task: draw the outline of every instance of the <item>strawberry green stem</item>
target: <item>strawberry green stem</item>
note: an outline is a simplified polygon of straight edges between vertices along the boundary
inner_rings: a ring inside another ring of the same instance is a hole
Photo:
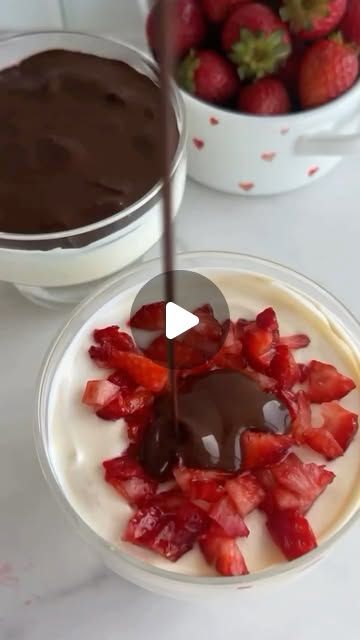
[[[284,0],[284,5],[280,11],[281,18],[285,21],[289,22],[294,31],[298,31],[311,29],[315,21],[321,18],[327,17],[329,14],[329,4],[330,0]]]
[[[195,92],[195,84],[194,75],[197,68],[199,64],[199,60],[194,51],[191,51],[188,55],[180,64],[177,71],[177,81],[179,85],[189,93],[194,94]]]
[[[242,80],[247,79],[258,79],[266,75],[274,73],[288,56],[291,49],[290,45],[284,41],[284,33],[281,29],[273,32],[269,35],[265,35],[261,32],[255,33],[243,27],[240,32],[240,38],[233,46],[229,57],[233,63],[237,65],[239,75]]]

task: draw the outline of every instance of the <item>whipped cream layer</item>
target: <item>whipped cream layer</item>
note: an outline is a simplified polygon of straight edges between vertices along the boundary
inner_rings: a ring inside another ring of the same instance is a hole
[[[88,356],[88,349],[92,342],[92,330],[117,323],[124,328],[131,312],[131,305],[140,286],[117,295],[85,323],[65,353],[54,377],[49,404],[49,452],[55,475],[69,503],[90,528],[112,545],[157,567],[185,574],[198,576],[215,575],[214,569],[208,566],[197,546],[174,564],[156,554],[121,540],[122,534],[132,513],[132,509],[103,478],[102,461],[122,454],[128,445],[125,420],[105,423],[80,402],[87,380],[105,377],[106,371],[99,369]],[[312,340],[308,348],[297,351],[295,356],[298,363],[316,359],[332,364],[355,381],[357,388],[339,403],[347,409],[360,413],[360,354],[345,331],[333,316],[315,302],[280,283],[252,273],[202,270],[203,274],[211,279],[222,291],[229,305],[231,317],[253,318],[266,307],[273,306],[277,314],[282,336],[300,333],[307,333]],[[308,513],[307,517],[320,544],[329,538],[345,524],[358,508],[360,503],[360,434],[357,435],[344,456],[325,465],[336,474],[335,480],[318,499]],[[265,515],[256,510],[245,519],[250,531],[249,537],[238,540],[250,572],[258,571],[286,561],[269,536],[265,523]],[[310,449],[296,447],[296,452],[304,461],[325,464],[324,459]]]

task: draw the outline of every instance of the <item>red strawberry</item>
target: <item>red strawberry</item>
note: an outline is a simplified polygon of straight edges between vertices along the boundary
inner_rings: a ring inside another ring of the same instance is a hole
[[[226,103],[236,95],[240,83],[234,66],[225,58],[216,52],[211,50],[204,50],[196,52],[192,51],[188,55],[182,62],[178,69],[178,81],[180,86],[187,91],[201,99],[211,103],[220,104]]]
[[[230,480],[226,483],[226,490],[230,497],[233,501],[240,515],[244,517],[259,506],[265,497],[265,493],[255,477],[250,473],[244,473]]]
[[[119,388],[107,380],[93,380],[87,382],[85,390],[82,399],[83,403],[93,408],[95,411],[107,404],[118,394]]]
[[[326,36],[332,32],[337,26],[344,15],[347,3],[347,0],[310,0],[283,0],[283,7],[280,11],[282,19],[289,22],[290,29],[297,34],[298,37],[304,40],[315,40]]]
[[[138,384],[155,393],[161,392],[167,383],[168,375],[167,369],[153,362],[149,359],[141,355],[128,352],[114,351],[108,362],[108,366],[112,368],[123,370]]]
[[[250,532],[244,521],[238,512],[233,502],[228,496],[224,496],[210,509],[209,516],[224,530],[225,534],[231,538],[240,537],[247,537]]]
[[[281,64],[288,56],[291,50],[290,39],[287,28],[269,7],[257,2],[242,5],[231,13],[224,26],[222,34],[222,43],[224,49],[238,68],[238,72],[241,79],[252,78],[260,78],[275,72]]]
[[[354,389],[356,385],[350,378],[340,374],[334,366],[314,360],[312,360],[308,367],[308,389],[307,393],[310,401],[315,403],[330,402],[334,400],[338,400],[347,395],[350,391]]]
[[[150,331],[155,331],[164,329],[165,325],[165,315],[166,305],[164,301],[159,301],[142,306],[132,317],[129,322],[129,327]]]
[[[266,77],[258,80],[252,84],[243,87],[240,91],[237,104],[239,111],[246,113],[261,115],[271,115],[284,114],[290,112],[291,108],[290,99],[287,91],[283,83],[278,79],[274,77]]]
[[[201,7],[198,0],[172,0],[174,6],[173,11],[172,39],[174,56],[179,59],[186,55],[191,48],[200,46],[206,36],[206,21]],[[152,9],[148,17],[146,29],[149,46],[154,52],[158,59],[161,52],[159,34],[161,13],[161,2],[157,2]]]
[[[126,417],[127,428],[127,432],[128,436],[130,442],[134,444],[140,444],[142,437],[147,426],[151,423],[152,419],[152,411],[151,407],[146,407]]]
[[[278,324],[274,310],[270,308],[265,310],[257,316],[255,326],[251,325],[245,332],[243,338],[243,352],[251,367],[258,371],[263,372],[267,370],[275,353],[275,349],[279,339]]]
[[[302,513],[306,513],[310,508],[314,502],[334,479],[335,475],[323,466],[312,463],[304,464],[294,453],[290,453],[284,460],[268,469],[257,472],[257,476],[260,481],[267,492],[266,509],[270,511],[274,509],[285,510],[290,508],[295,509]]]
[[[271,433],[262,432],[251,430],[245,430],[241,435],[242,468],[245,470],[251,470],[261,468],[279,462],[285,455],[293,444],[292,437],[285,435],[278,435]]]
[[[153,402],[153,395],[147,389],[123,390],[121,392],[117,386],[117,395],[108,403],[100,408],[96,411],[97,415],[104,420],[111,421],[115,421],[133,414],[150,406]]]
[[[324,420],[322,427],[308,429],[305,434],[305,441],[311,448],[320,453],[330,460],[336,458],[345,452],[355,435],[358,429],[358,416],[342,407],[335,402],[332,402],[321,405],[321,414]]]
[[[282,389],[290,389],[300,380],[300,372],[297,364],[289,348],[284,345],[278,345],[276,349],[276,353],[271,361],[269,370],[270,376],[277,380]]]
[[[304,391],[299,391],[297,395],[297,413],[295,418],[292,424],[292,435],[296,443],[300,444],[304,443],[304,435],[307,430],[311,427],[312,420],[311,411],[311,407],[310,402],[308,397]]]
[[[129,522],[123,538],[124,540],[147,548],[175,562],[185,553],[190,550],[198,539],[206,530],[208,526],[208,516],[204,511],[183,497],[170,491],[165,494],[160,494],[149,500],[136,512]]]
[[[346,41],[351,42],[357,45],[360,45],[360,4],[358,0],[348,0],[345,14],[340,26],[341,31]]]
[[[225,576],[246,575],[248,571],[245,561],[239,548],[236,541],[226,536],[217,525],[213,525],[208,531],[199,541],[200,547],[207,561],[210,565],[214,565],[218,573]]]
[[[193,500],[198,499],[213,503],[218,501],[225,493],[225,482],[231,477],[228,473],[217,471],[194,469],[179,466],[173,470],[175,479],[182,490],[185,493]]]
[[[105,470],[105,481],[112,486],[132,505],[138,505],[154,495],[157,489],[157,483],[146,474],[139,463],[130,456],[126,455],[103,462],[103,466]]]
[[[93,335],[95,342],[101,345],[105,345],[108,344],[117,349],[124,351],[131,351],[135,350],[135,346],[133,341],[130,335],[126,333],[121,331],[117,325],[113,325],[103,329],[98,329],[94,330]]]
[[[297,41],[293,43],[293,51],[278,70],[276,75],[285,86],[288,91],[292,96],[296,96],[297,94],[300,69],[305,47],[303,43]]]
[[[301,105],[304,109],[315,107],[326,103],[338,97],[352,87],[358,75],[359,69],[359,64],[356,52],[350,46],[334,40],[322,40],[313,44],[305,53],[302,61],[299,78],[299,94]]]
[[[201,0],[204,12],[208,20],[214,23],[219,23],[223,22],[228,16],[233,9],[238,5],[243,4],[248,2],[250,0]]]
[[[267,522],[268,529],[272,538],[288,560],[292,560],[301,556],[317,547],[317,542],[314,534],[308,522],[304,516],[295,511],[289,511],[276,512],[272,513]]]
[[[285,337],[281,337],[279,344],[287,346],[290,349],[294,350],[298,349],[305,348],[310,345],[310,339],[307,335],[301,334],[294,335]]]

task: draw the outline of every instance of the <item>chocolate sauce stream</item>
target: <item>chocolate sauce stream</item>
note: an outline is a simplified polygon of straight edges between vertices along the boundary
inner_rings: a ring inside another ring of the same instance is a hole
[[[164,128],[161,142],[163,187],[163,260],[165,279],[165,302],[175,302],[174,266],[173,259],[174,253],[172,207],[171,171],[172,151],[172,123],[171,118],[172,114],[171,95],[172,62],[172,17],[173,5],[169,0],[161,0],[160,37],[161,44],[160,65],[161,105],[161,115]],[[177,421],[177,389],[176,372],[174,364],[174,350],[172,340],[167,340],[168,363],[169,373],[169,384],[172,402],[172,415],[174,427],[174,436],[176,439],[178,434]]]

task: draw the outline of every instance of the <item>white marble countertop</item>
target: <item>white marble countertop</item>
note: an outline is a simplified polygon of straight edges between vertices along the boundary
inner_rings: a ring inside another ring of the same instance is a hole
[[[68,311],[54,312],[35,307],[25,300],[10,286],[0,283],[0,640],[120,640],[164,639],[171,635],[174,639],[217,640],[225,633],[231,638],[290,640],[338,640],[339,636],[351,640],[358,638],[358,609],[360,546],[360,526],[356,526],[338,544],[330,556],[313,570],[290,585],[238,594],[237,601],[221,601],[217,604],[176,602],[147,593],[109,573],[75,533],[52,498],[39,469],[32,440],[32,420],[35,386],[41,362],[51,340],[67,317]],[[177,227],[177,245],[180,250],[228,250],[254,254],[281,262],[310,276],[337,296],[359,317],[360,313],[359,285],[360,189],[359,177],[360,161],[354,159],[345,163],[334,173],[305,190],[270,199],[244,199],[216,193],[189,182]],[[158,255],[157,247],[150,254]]]

